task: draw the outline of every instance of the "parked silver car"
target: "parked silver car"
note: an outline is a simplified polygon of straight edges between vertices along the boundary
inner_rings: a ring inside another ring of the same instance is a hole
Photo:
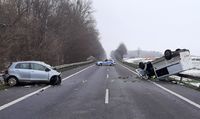
[[[43,82],[48,83],[52,85],[57,85],[61,84],[61,76],[60,78],[61,73],[58,72],[53,68],[49,65],[43,62],[37,61],[23,61],[19,62],[13,62],[5,72],[4,72],[3,76],[4,80],[8,85],[13,86],[17,85],[18,83],[25,82]]]

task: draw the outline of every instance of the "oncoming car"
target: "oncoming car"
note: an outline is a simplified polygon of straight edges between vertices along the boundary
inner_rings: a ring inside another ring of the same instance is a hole
[[[57,85],[61,84],[61,73],[57,72],[54,68],[47,64],[43,62],[37,61],[23,61],[19,62],[13,62],[5,72],[4,71],[3,77],[4,81],[10,86],[14,86],[18,84],[19,83],[24,83],[41,82],[48,83],[52,85]]]
[[[95,64],[98,66],[111,66],[115,65],[115,62],[112,60],[105,59],[107,60],[103,61],[99,61]]]

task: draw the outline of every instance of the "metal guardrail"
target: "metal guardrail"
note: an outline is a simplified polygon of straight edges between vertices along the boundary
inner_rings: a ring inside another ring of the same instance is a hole
[[[57,66],[54,66],[57,70],[62,71],[72,68],[84,65],[89,64],[95,62],[95,60],[87,60],[89,61],[79,62],[68,64],[61,65]]]
[[[199,80],[200,82],[200,77],[196,76],[194,76],[186,74],[178,74],[177,76],[185,78],[187,78],[195,80]]]

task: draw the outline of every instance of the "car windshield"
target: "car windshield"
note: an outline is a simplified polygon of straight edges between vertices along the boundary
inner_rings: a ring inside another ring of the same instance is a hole
[[[200,119],[200,0],[0,0],[0,119],[97,119]]]

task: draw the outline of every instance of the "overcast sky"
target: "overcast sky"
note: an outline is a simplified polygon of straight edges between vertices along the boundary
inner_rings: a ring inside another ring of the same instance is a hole
[[[128,50],[134,50],[140,48],[143,50],[148,50],[159,51],[164,52],[165,49],[170,49],[174,50],[178,48],[186,48],[190,50],[193,55],[200,55],[200,0],[92,0],[95,11],[95,17],[97,21],[97,26],[100,32],[101,42],[107,53],[117,48],[118,44],[122,42],[126,45]]]

